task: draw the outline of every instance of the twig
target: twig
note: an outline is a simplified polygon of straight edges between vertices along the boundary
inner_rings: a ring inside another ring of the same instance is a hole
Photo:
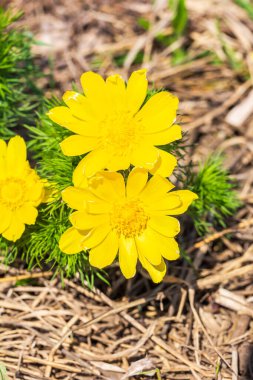
[[[228,281],[228,280],[248,274],[253,273],[253,264],[249,264],[240,268],[238,268],[229,272],[224,275],[223,273],[215,275],[208,276],[208,277],[197,280],[197,287],[200,289],[205,289],[217,284],[221,284]]]
[[[230,365],[224,357],[219,351],[214,344],[212,340],[202,322],[195,308],[194,303],[195,290],[191,288],[190,288],[188,292],[189,296],[189,300],[191,308],[191,309],[196,320],[200,326],[202,330],[208,341],[217,354],[223,361],[227,366],[229,368],[233,371],[232,367]]]
[[[251,219],[244,220],[239,223],[233,227],[227,228],[219,232],[215,232],[215,233],[196,243],[191,247],[187,250],[187,252],[188,254],[193,252],[196,249],[198,249],[204,246],[204,245],[214,241],[225,235],[229,233],[235,232],[235,231],[247,228],[253,225],[253,218],[249,218]]]
[[[236,103],[248,89],[252,86],[252,82],[251,79],[242,84],[242,85],[238,87],[228,100],[219,106],[213,109],[208,113],[198,119],[194,122],[190,124],[190,129],[196,128],[201,126],[202,125],[208,124],[212,122],[212,120],[220,115],[230,107]]]
[[[0,278],[0,283],[12,282],[16,282],[22,280],[34,279],[35,278],[49,277],[53,275],[53,272],[50,271],[48,272],[30,273],[22,275],[13,276],[3,277],[5,278]]]

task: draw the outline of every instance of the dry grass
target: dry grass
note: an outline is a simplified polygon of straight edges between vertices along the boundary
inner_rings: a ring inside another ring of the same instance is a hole
[[[131,0],[127,2],[98,0],[90,1],[44,0],[38,1],[12,0],[11,5],[26,12],[22,23],[35,33],[36,37],[50,45],[34,47],[38,62],[49,73],[48,56],[53,58],[57,90],[59,94],[71,87],[71,81],[77,81],[83,71],[97,69],[102,75],[117,71],[126,77],[132,69],[139,66],[133,63],[140,50],[144,55],[143,67],[149,67],[149,80],[157,87],[164,86],[177,94],[181,101],[179,118],[185,129],[190,131],[191,140],[195,145],[190,154],[196,163],[218,148],[227,154],[226,164],[240,184],[239,195],[245,204],[229,222],[229,228],[218,232],[200,242],[193,241],[188,250],[194,261],[194,271],[185,263],[176,263],[162,285],[154,286],[145,278],[138,277],[127,282],[116,274],[111,288],[99,284],[91,291],[81,286],[78,278],[66,282],[64,289],[59,279],[49,280],[50,272],[30,274],[22,270],[0,267],[0,359],[6,366],[10,379],[120,379],[135,378],[141,372],[147,372],[138,378],[182,379],[253,380],[253,284],[253,250],[252,245],[253,219],[253,172],[252,168],[253,148],[253,104],[252,100],[253,48],[253,24],[246,13],[231,0],[188,0],[189,24],[187,34],[166,48],[154,38],[159,34],[168,35],[171,31],[171,14],[163,0],[153,2]],[[173,51],[182,46],[187,47],[188,61],[175,66],[171,62]],[[151,27],[147,32],[136,25],[139,18],[149,19]],[[227,46],[235,52],[236,58],[231,62],[223,47]],[[123,54],[127,55],[123,67],[117,67],[115,59]],[[221,64],[214,64],[213,56],[202,54],[207,50],[214,52]],[[15,285],[16,281],[28,279],[25,285]],[[49,84],[44,82],[45,91],[50,92]],[[217,28],[217,19],[220,25],[220,33]]]

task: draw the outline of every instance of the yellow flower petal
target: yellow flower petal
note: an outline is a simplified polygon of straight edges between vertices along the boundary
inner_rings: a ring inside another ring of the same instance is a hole
[[[16,215],[18,216],[19,220],[26,224],[32,225],[30,224],[35,224],[36,219],[38,215],[38,212],[36,208],[27,204],[25,204],[16,210]]]
[[[0,140],[0,158],[5,158],[6,156],[7,149],[7,145],[5,141],[1,139]]]
[[[111,264],[114,260],[117,254],[119,246],[119,241],[118,237],[114,231],[111,231],[107,236],[99,245],[94,248],[91,249],[89,257],[89,261],[91,265],[100,269],[101,269]]]
[[[137,251],[134,239],[132,238],[126,238],[121,235],[119,243],[119,263],[122,274],[128,279],[134,277],[136,272],[137,258]]]
[[[138,168],[134,168],[129,174],[127,181],[127,197],[130,198],[135,197],[140,194],[146,185],[148,178],[148,173],[146,169]]]
[[[182,138],[182,131],[180,126],[178,125],[173,125],[165,130],[154,133],[146,134],[144,136],[144,142],[148,144],[157,145],[165,145]]]
[[[103,224],[91,230],[87,235],[87,236],[83,242],[83,247],[84,245],[85,249],[90,249],[100,244],[106,237],[109,233],[111,229],[111,228],[110,224]]]
[[[86,189],[88,186],[88,179],[85,174],[85,162],[82,160],[81,160],[75,169],[73,173],[73,177],[72,179],[74,186],[79,188]]]
[[[169,177],[172,173],[177,164],[177,159],[171,154],[167,152],[160,149],[157,149],[159,153],[159,159],[158,159],[156,164],[152,170],[150,170],[151,173],[160,175],[164,177]]]
[[[42,182],[38,180],[36,181],[33,180],[29,182],[29,185],[27,185],[27,191],[25,195],[25,200],[33,203],[33,206],[38,206],[42,201],[43,196],[44,192],[44,187]]]
[[[97,173],[99,171],[107,167],[108,158],[108,154],[103,150],[102,149],[98,149],[93,151],[88,154],[79,162],[78,166],[80,165],[83,169],[86,177],[91,177]],[[76,169],[74,170],[78,170],[80,169]]]
[[[24,139],[19,136],[14,136],[16,137],[11,138],[8,144],[6,156],[7,171],[9,176],[21,176],[26,167],[26,146],[24,140]]]
[[[93,110],[97,111],[99,106],[99,112],[97,112],[97,118],[100,119],[106,115],[108,111],[108,107],[106,87],[105,81],[103,79],[99,74],[92,72],[84,72],[81,77],[81,83],[83,90],[91,105]]]
[[[55,107],[50,110],[47,114],[47,115],[51,120],[60,125],[75,133],[82,135],[89,136],[96,136],[98,135],[98,131],[95,123],[88,122],[74,116],[69,108],[64,106],[58,106],[60,107]]]
[[[154,175],[148,182],[146,186],[140,194],[140,197],[143,201],[151,204],[152,202],[165,196],[166,193],[175,187],[170,181],[158,175]]]
[[[125,83],[123,79],[120,75],[116,74],[108,77],[106,81],[106,86],[107,94],[110,106],[110,108],[116,111],[117,112],[124,112],[126,109],[126,92]]]
[[[123,176],[119,173],[113,172],[109,172],[103,171],[105,172],[100,172],[90,180],[90,188],[95,195],[100,198],[108,202],[115,201],[119,200],[125,197],[125,184]]]
[[[178,244],[175,239],[171,238],[167,238],[165,236],[162,240],[161,238],[161,250],[162,256],[166,259],[171,261],[176,260],[180,258],[180,251],[178,245]]]
[[[108,171],[104,171],[103,173],[102,171],[102,175],[104,179],[110,180],[114,189],[114,190],[120,197],[125,198],[126,191],[125,190],[125,183],[123,175],[119,173],[110,172]],[[99,173],[99,177],[100,175],[101,173]]]
[[[72,114],[78,118],[79,119],[91,122],[92,121],[96,118],[96,113],[94,113],[88,100],[86,97],[76,92],[72,91],[66,91],[63,96],[63,98],[62,98],[65,103],[70,109]]]
[[[145,69],[140,69],[142,70],[135,71],[132,73],[128,81],[127,86],[126,92],[128,109],[132,114],[134,114],[139,110],[145,99],[147,93],[148,83],[147,79],[146,78],[146,74],[147,70]]]
[[[63,201],[67,203],[70,208],[77,210],[84,210],[86,207],[86,199],[87,199],[85,195],[86,195],[83,189],[75,188],[77,187],[68,187],[62,191],[62,197]]]
[[[155,215],[170,215],[171,211],[172,210],[181,207],[182,202],[179,196],[175,194],[176,195],[170,194],[165,194],[163,197],[154,199],[149,203],[151,204],[145,204],[145,209],[147,209],[150,214]]]
[[[151,278],[154,283],[158,283],[162,281],[166,273],[167,268],[165,263],[163,259],[162,259],[160,264],[157,266],[155,266],[149,263],[149,262],[145,257],[140,254],[139,257],[140,261],[142,265],[147,271],[149,274]]]
[[[79,211],[85,210],[92,214],[101,214],[105,213],[110,212],[112,206],[109,202],[104,201],[99,198],[88,189],[83,189],[75,187],[68,187],[62,191],[62,199],[67,203],[69,207]]]
[[[5,178],[6,176],[6,158],[7,146],[4,140],[0,140],[0,180]]]
[[[132,164],[137,167],[145,168],[149,170],[153,169],[157,163],[159,158],[159,150],[150,145],[151,146],[142,144],[134,151],[133,151],[130,159]]]
[[[181,201],[181,205],[170,210],[169,213],[171,215],[179,215],[187,211],[188,208],[194,200],[198,198],[198,196],[194,193],[188,190],[177,190],[179,191],[174,191],[170,194],[168,194],[168,199],[170,199],[170,197],[177,196],[179,197]]]
[[[148,222],[148,226],[160,234],[170,238],[176,236],[180,231],[180,226],[179,221],[175,218],[168,216],[152,216]]]
[[[178,245],[175,239],[169,237],[169,238],[154,230],[148,227],[148,231],[151,238],[153,242],[153,244],[157,246],[157,249],[163,257],[169,260],[176,260],[180,257],[179,254],[179,250]]]
[[[149,229],[147,229],[139,236],[135,237],[136,246],[137,248],[138,254],[140,254],[148,260],[151,264],[155,265],[159,265],[161,262],[162,257],[160,251],[159,247],[156,243],[156,242],[153,238],[152,233],[150,233]]]
[[[91,213],[92,214],[103,214],[110,213],[112,209],[113,205],[113,204],[102,200],[98,198],[97,199],[94,203],[94,201],[87,201],[87,212]]]
[[[13,214],[12,220],[9,225],[7,229],[6,229],[2,232],[2,236],[8,240],[15,242],[17,240],[21,237],[25,229],[25,225],[17,218]]]
[[[78,135],[72,135],[63,140],[60,144],[60,146],[64,155],[69,156],[74,156],[81,155],[85,153],[89,152],[95,148],[97,144],[97,138],[95,137],[90,137]]]
[[[9,227],[10,224],[12,219],[12,213],[10,209],[3,205],[0,205],[0,216],[1,214],[0,223],[0,234]]]
[[[72,228],[67,229],[60,238],[59,243],[59,247],[61,251],[67,254],[75,254],[81,252],[83,249],[82,243],[86,235],[85,233],[82,233],[74,228],[75,227],[70,227]]]
[[[121,154],[119,155],[113,155],[110,157],[108,157],[107,163],[105,167],[106,168],[111,171],[125,170],[129,168],[130,164],[130,161],[129,156]]]
[[[143,107],[136,115],[136,120],[141,121],[145,129],[145,133],[152,133],[156,132],[161,131],[171,126],[174,122],[176,118],[176,111],[178,107],[178,98],[168,92],[163,91],[158,93],[151,97],[148,101]]]
[[[70,215],[69,219],[71,223],[76,229],[81,230],[90,230],[98,226],[107,222],[109,222],[109,216],[105,214],[99,215],[92,215],[88,213],[85,211],[76,211]]]

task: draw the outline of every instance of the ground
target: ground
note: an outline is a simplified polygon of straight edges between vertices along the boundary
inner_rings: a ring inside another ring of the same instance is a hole
[[[251,4],[246,1],[187,0],[188,24],[186,31],[168,45],[166,38],[172,31],[172,13],[165,1],[72,0],[44,0],[38,1],[10,0],[11,7],[25,11],[25,15],[19,23],[29,29],[41,43],[33,47],[37,62],[49,76],[41,82],[47,96],[53,92],[59,95],[78,82],[81,72],[94,69],[103,75],[118,72],[126,78],[134,68],[147,67],[150,87],[165,87],[180,98],[179,121],[193,144],[189,154],[196,164],[218,149],[226,154],[226,166],[238,182],[238,194],[243,204],[237,214],[228,219],[228,229],[213,230],[203,239],[194,238],[187,250],[194,263],[194,269],[184,260],[173,263],[163,284],[154,286],[143,275],[127,282],[120,276],[116,265],[110,271],[113,281],[110,287],[98,282],[92,291],[83,286],[78,278],[65,280],[64,287],[60,278],[51,279],[51,272],[36,271],[32,274],[23,269],[0,266],[0,360],[5,366],[10,379],[110,379],[145,378],[176,380],[200,379],[235,380],[253,380],[253,252],[252,239],[253,223],[252,194],[253,178],[252,160],[253,154],[253,97],[252,86],[253,64],[253,30],[252,13],[237,4]],[[50,73],[54,75],[53,91]]]

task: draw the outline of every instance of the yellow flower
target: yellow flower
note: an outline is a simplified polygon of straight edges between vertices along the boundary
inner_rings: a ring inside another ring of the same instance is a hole
[[[25,224],[34,224],[37,217],[38,212],[36,208],[42,201],[44,196],[44,187],[42,182],[34,170],[30,168],[27,158],[26,146],[24,140],[19,136],[10,139],[8,145],[2,140],[0,140],[0,216],[0,234],[8,240],[15,241],[21,237],[25,229]]]
[[[72,225],[61,237],[59,244],[61,250],[68,254],[75,254],[90,248],[89,259],[91,265],[98,268],[103,268],[111,264],[118,254],[120,268],[126,279],[135,276],[138,258],[142,265],[149,273],[154,282],[161,282],[166,272],[166,265],[163,259],[176,260],[179,256],[179,249],[174,237],[180,232],[180,226],[178,220],[170,215],[178,215],[184,213],[193,200],[197,198],[196,194],[187,190],[169,192],[174,186],[170,181],[156,174],[148,182],[148,170],[140,168],[134,168],[128,176],[126,187],[123,176],[119,173],[106,171],[97,173],[89,188],[67,187],[62,194],[63,200],[72,208],[79,211],[73,212],[70,217]],[[82,183],[79,179],[78,184]]]
[[[48,114],[50,119],[76,134],[65,139],[60,145],[64,154],[68,156],[75,156],[89,153],[79,162],[79,169],[89,177],[93,175],[98,171],[105,168],[114,171],[127,169],[130,165],[145,168],[151,172],[166,177],[170,175],[176,165],[176,157],[156,147],[168,144],[182,137],[180,125],[173,125],[176,118],[176,112],[178,105],[178,98],[165,91],[160,92],[151,97],[141,109],[147,94],[147,87],[146,70],[142,69],[132,73],[126,86],[124,80],[118,75],[109,76],[105,82],[99,74],[91,72],[84,73],[81,77],[81,83],[85,96],[73,91],[67,91],[62,98],[67,106],[54,107]]]

